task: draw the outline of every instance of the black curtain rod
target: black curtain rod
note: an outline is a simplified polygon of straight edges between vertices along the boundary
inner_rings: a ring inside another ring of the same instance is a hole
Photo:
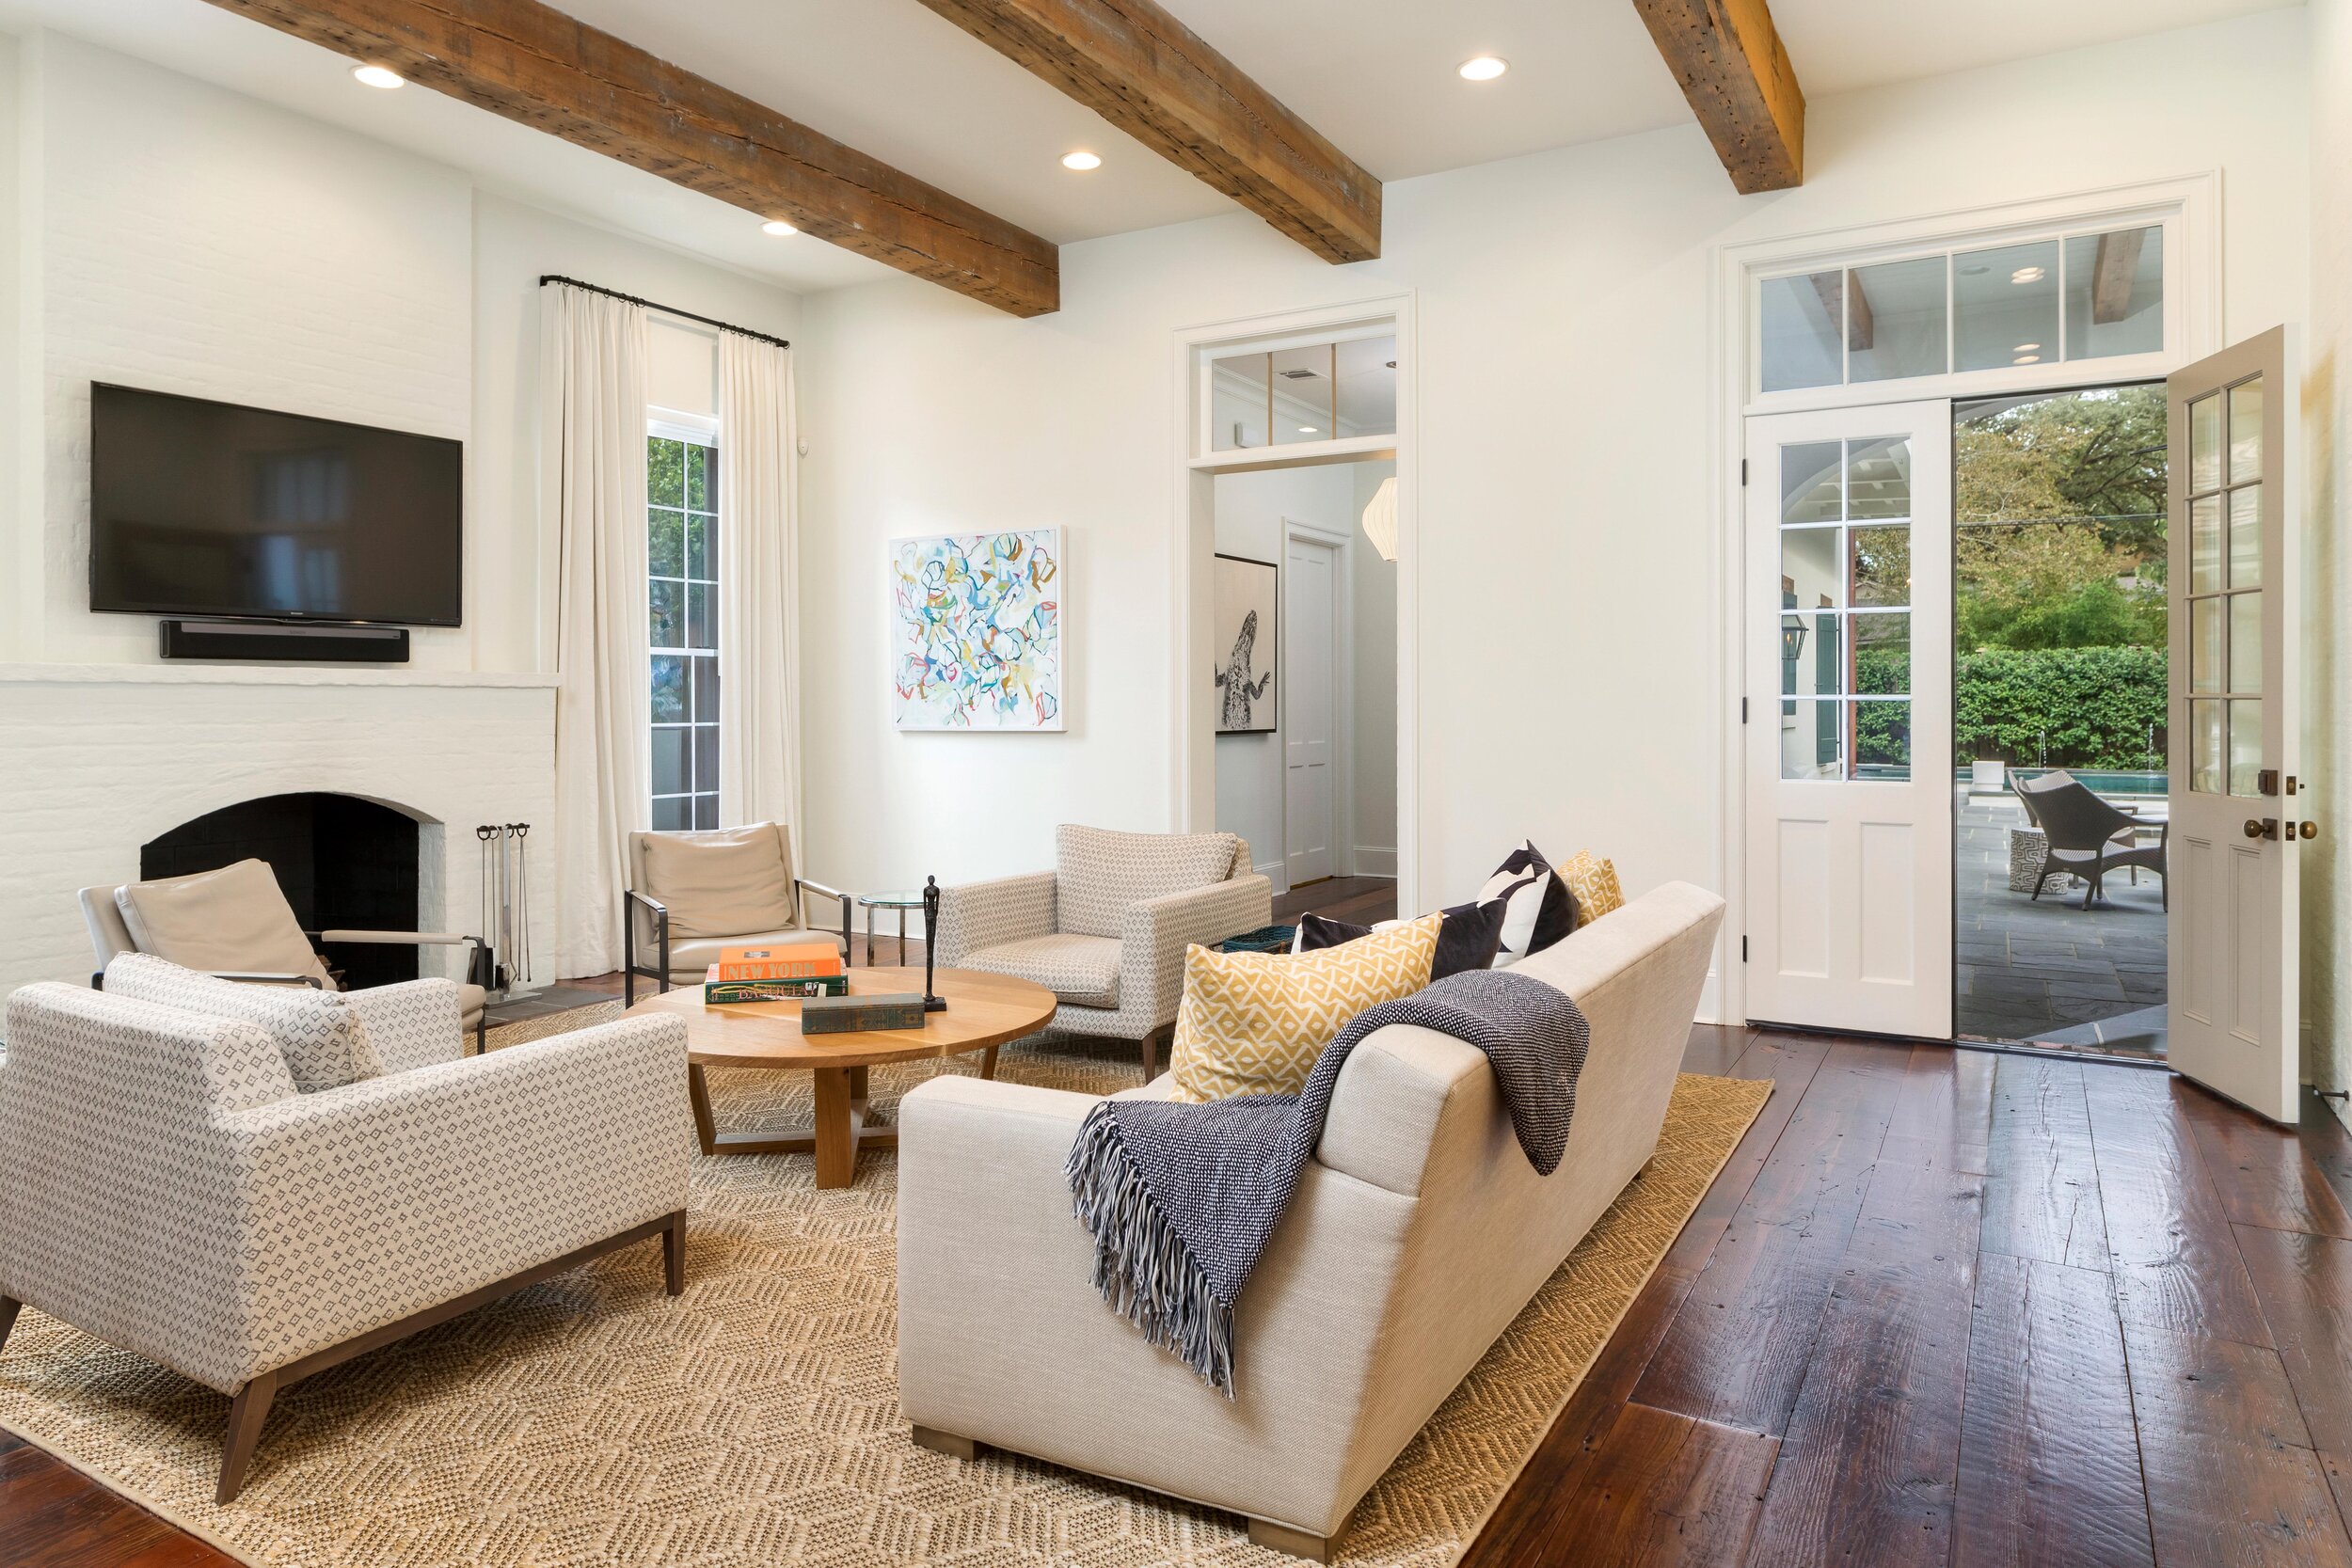
[[[792,345],[787,340],[699,314],[660,304],[601,286],[560,275],[542,275],[538,283],[543,287],[552,283],[570,286],[677,317],[700,323],[787,349]]]

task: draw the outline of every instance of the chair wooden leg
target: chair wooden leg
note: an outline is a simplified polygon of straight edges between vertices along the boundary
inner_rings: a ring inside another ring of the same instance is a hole
[[[1158,1026],[1146,1034],[1140,1043],[1140,1055],[1143,1080],[1147,1085],[1157,1076],[1159,1049],[1164,1039],[1172,1038],[1173,1024]]]
[[[1249,1540],[1255,1544],[1266,1549],[1325,1564],[1332,1561],[1334,1538],[1315,1535],[1264,1520],[1252,1518],[1248,1521]]]
[[[278,1389],[278,1373],[274,1370],[257,1375],[234,1394],[226,1433],[216,1502],[223,1507],[234,1499],[242,1489],[245,1475]]]
[[[23,1303],[13,1298],[0,1296],[0,1348],[4,1348],[21,1310]]]
[[[673,1297],[680,1295],[685,1288],[686,1212],[682,1210],[671,1214],[668,1227],[663,1232],[663,1257],[666,1292]]]

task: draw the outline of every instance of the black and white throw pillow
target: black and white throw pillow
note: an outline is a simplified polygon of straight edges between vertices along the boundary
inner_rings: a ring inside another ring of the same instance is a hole
[[[1487,904],[1464,904],[1440,911],[1442,919],[1433,961],[1432,981],[1470,970],[1491,967],[1497,954],[1507,909],[1502,902]],[[1308,952],[1339,945],[1398,922],[1387,922],[1381,927],[1367,927],[1332,919],[1310,912],[1301,917],[1293,952]]]
[[[1538,952],[1567,936],[1575,927],[1574,901],[1567,887],[1531,840],[1523,840],[1489,879],[1478,895],[1478,904],[1502,902],[1509,906],[1502,926],[1499,963],[1508,963]]]

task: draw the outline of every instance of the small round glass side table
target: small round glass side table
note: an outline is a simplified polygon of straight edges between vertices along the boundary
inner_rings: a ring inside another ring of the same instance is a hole
[[[875,965],[875,910],[892,909],[897,911],[899,944],[898,963],[906,963],[906,946],[908,939],[908,911],[923,907],[924,895],[921,890],[873,893],[860,895],[856,901],[865,911],[866,962],[868,967]]]

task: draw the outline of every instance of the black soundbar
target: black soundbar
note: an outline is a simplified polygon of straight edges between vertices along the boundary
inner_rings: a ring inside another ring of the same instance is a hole
[[[357,663],[406,663],[409,658],[409,632],[405,627],[284,625],[280,624],[167,619],[160,622],[160,647],[162,657],[228,661],[304,661]]]

